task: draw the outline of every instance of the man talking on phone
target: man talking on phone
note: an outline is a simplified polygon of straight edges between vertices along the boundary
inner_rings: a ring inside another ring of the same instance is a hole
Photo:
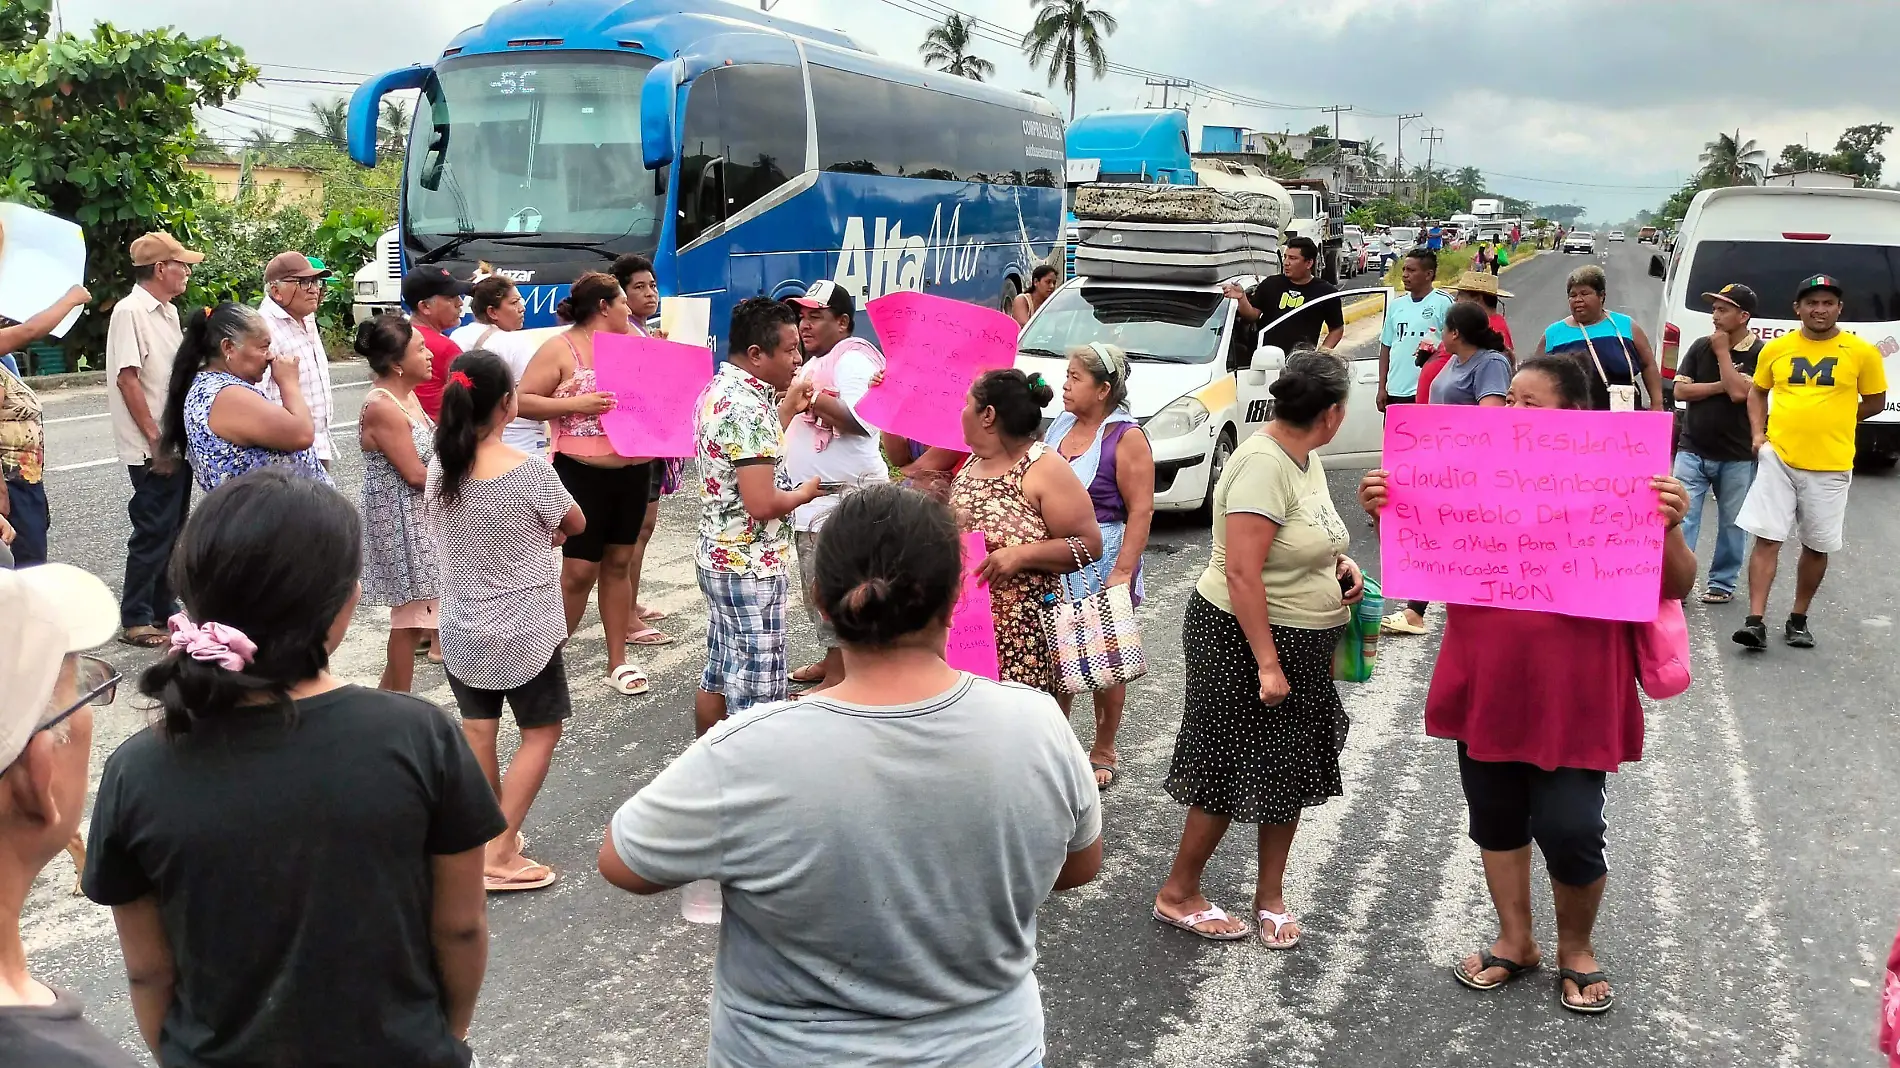
[[[800,314],[800,336],[805,362],[792,388],[810,390],[810,404],[786,426],[784,464],[788,477],[797,484],[816,477],[830,490],[841,491],[888,479],[878,429],[858,419],[856,408],[886,364],[882,355],[870,342],[855,336],[856,305],[851,293],[832,280],[816,282],[804,296],[789,298]],[[793,516],[794,543],[808,619],[826,651],[823,660],[792,672],[789,682],[822,690],[836,685],[843,680],[843,661],[833,630],[814,605],[815,555],[820,527],[840,498],[835,491],[799,507]]]

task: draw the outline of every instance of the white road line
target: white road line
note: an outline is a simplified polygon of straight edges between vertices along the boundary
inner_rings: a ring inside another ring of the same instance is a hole
[[[108,411],[84,415],[70,416],[44,420],[44,425],[52,425],[107,418],[111,415]]]
[[[51,473],[59,473],[103,466],[121,462],[116,456],[108,458],[55,466],[47,469]]]
[[[116,457],[85,461],[55,466],[48,468],[49,473],[58,473],[74,471],[103,466],[120,462]],[[57,423],[108,417],[109,412],[92,415],[67,417],[45,421],[49,425]],[[358,420],[331,424],[332,431],[354,428],[360,424]],[[333,384],[333,388],[347,388],[369,384],[365,381]]]

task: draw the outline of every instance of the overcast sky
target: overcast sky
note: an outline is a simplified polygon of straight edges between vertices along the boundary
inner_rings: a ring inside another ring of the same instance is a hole
[[[1327,120],[1320,106],[1353,105],[1341,120],[1345,137],[1375,137],[1390,155],[1398,139],[1398,112],[1425,112],[1405,129],[1402,148],[1407,160],[1423,156],[1425,126],[1442,129],[1436,159],[1483,168],[1494,191],[1541,203],[1581,203],[1596,221],[1620,221],[1660,202],[1694,170],[1701,145],[1722,129],[1759,141],[1772,160],[1791,141],[1827,151],[1845,126],[1880,121],[1900,126],[1899,3],[1888,0],[1376,0],[1099,0],[1122,24],[1108,45],[1112,60],[1300,110],[1245,107],[1190,96],[1194,122],[1301,131]],[[135,29],[168,24],[194,34],[221,34],[243,46],[271,77],[349,78],[287,66],[324,68],[359,75],[432,58],[453,34],[496,6],[486,0],[327,0],[300,4],[234,3],[229,0],[59,0],[69,27],[104,19]],[[1031,23],[1029,0],[778,0],[774,14],[846,30],[882,55],[912,60],[930,20],[910,9],[948,5],[1019,33]],[[1138,76],[1112,75],[1080,91],[1081,111],[1141,106],[1159,98]],[[280,116],[288,125],[316,89],[279,84],[247,90],[240,110]],[[985,41],[975,51],[996,63],[998,84],[1058,94],[1006,44]],[[233,136],[251,121],[225,113],[216,117]]]

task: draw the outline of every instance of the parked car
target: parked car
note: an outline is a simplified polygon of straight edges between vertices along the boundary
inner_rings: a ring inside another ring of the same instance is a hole
[[[1367,269],[1365,251],[1366,238],[1361,227],[1348,223],[1342,229],[1343,242],[1341,252],[1341,275],[1350,277],[1365,273]]]
[[[1589,255],[1596,253],[1596,243],[1594,233],[1590,232],[1576,231],[1566,236],[1561,251],[1565,254],[1576,253]]]
[[[1367,239],[1365,246],[1367,269],[1371,272],[1382,274],[1388,269],[1393,257],[1389,241],[1385,238],[1376,236]]]
[[[1621,242],[1625,241],[1625,232],[1621,230],[1613,230],[1609,232],[1608,239],[1611,242]]]

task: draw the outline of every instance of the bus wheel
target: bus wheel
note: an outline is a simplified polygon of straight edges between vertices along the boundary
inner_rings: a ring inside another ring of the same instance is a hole
[[[1211,456],[1208,484],[1203,501],[1198,513],[1200,517],[1211,521],[1213,514],[1216,489],[1219,481],[1236,447],[1236,437],[1232,427],[1225,427],[1221,432]]]
[[[1000,307],[1006,314],[1012,311],[1015,299],[1023,292],[1019,279],[1012,275],[1005,278],[1001,289]]]

